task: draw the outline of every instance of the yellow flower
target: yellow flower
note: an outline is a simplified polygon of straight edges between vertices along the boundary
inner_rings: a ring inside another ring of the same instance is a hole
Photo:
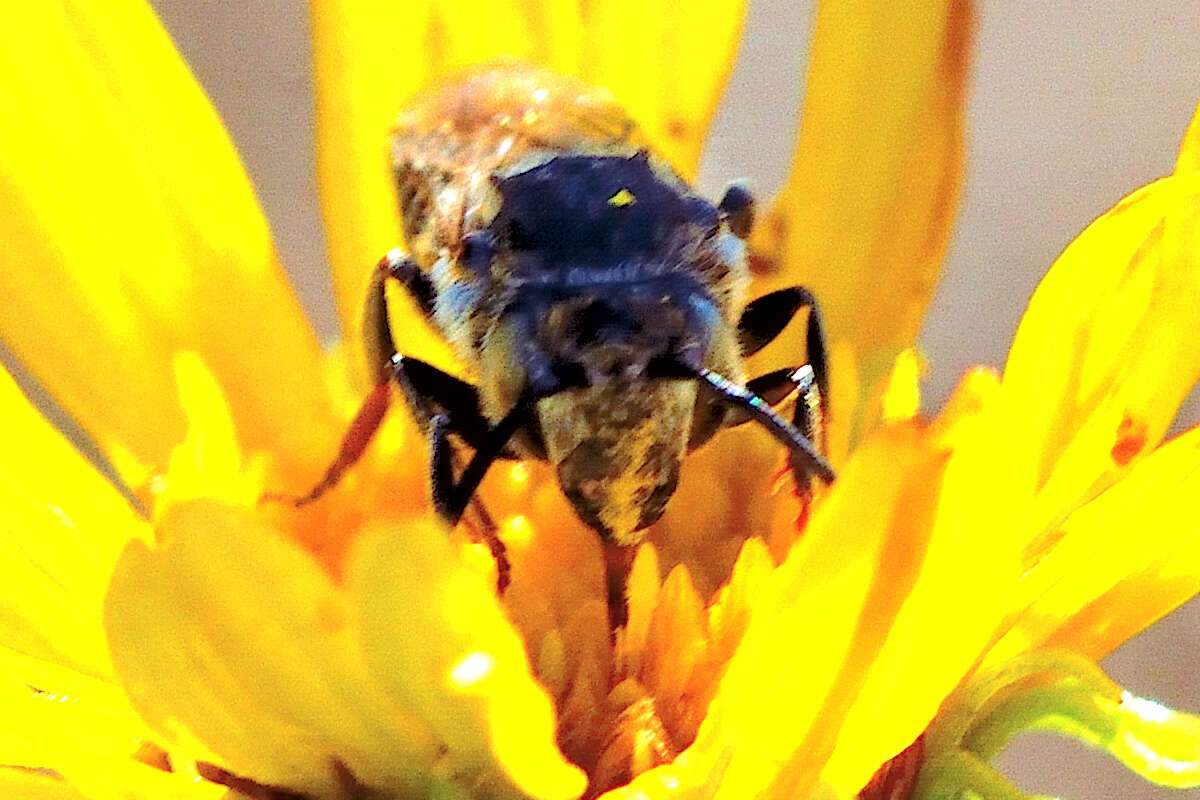
[[[1200,123],[1194,123],[1173,175],[1133,193],[1082,233],[1051,269],[1024,317],[1002,378],[975,370],[934,422],[916,416],[918,360],[908,350],[944,250],[960,174],[961,99],[971,12],[965,3],[822,2],[794,173],[756,243],[763,288],[805,281],[825,299],[835,344],[834,442],[842,477],[802,521],[791,493],[767,494],[780,454],[752,431],[733,431],[690,460],[678,497],[630,567],[628,625],[609,630],[602,548],[536,464],[497,469],[482,489],[513,560],[513,585],[497,599],[494,561],[465,526],[450,534],[427,513],[423,443],[404,414],[393,414],[363,461],[326,498],[304,509],[257,503],[263,491],[307,486],[321,472],[360,397],[347,357],[322,353],[278,269],[264,223],[226,135],[149,10],[137,0],[24,5],[0,32],[0,191],[6,211],[0,255],[0,338],[87,432],[130,493],[124,497],[39,416],[7,377],[0,389],[8,445],[0,453],[0,684],[7,723],[0,737],[0,790],[32,798],[214,798],[229,788],[260,797],[659,797],[845,797],[1006,790],[985,762],[1015,729],[1052,725],[1109,749],[1146,777],[1176,786],[1200,783],[1200,722],[1120,693],[1091,663],[1200,590],[1200,538],[1194,536],[1200,430],[1158,447],[1178,404],[1200,373],[1200,347],[1189,324],[1200,302]],[[323,195],[338,299],[349,330],[369,265],[398,239],[382,151],[392,114],[413,91],[444,72],[506,51],[609,86],[682,173],[691,175],[739,33],[742,6],[717,1],[681,10],[667,2],[381,4],[314,2]],[[403,314],[395,320],[419,355],[440,345]],[[841,270],[816,272],[835,253]]]

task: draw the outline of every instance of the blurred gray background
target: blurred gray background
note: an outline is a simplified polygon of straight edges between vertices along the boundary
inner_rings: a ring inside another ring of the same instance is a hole
[[[1179,141],[1200,96],[1200,0],[980,1],[977,47],[970,96],[967,182],[949,260],[919,341],[931,367],[926,386],[926,407],[936,410],[968,364],[1002,365],[1016,323],[1041,274],[1078,231],[1130,190],[1171,171]],[[332,337],[337,328],[325,266],[312,160],[312,95],[307,7],[299,0],[151,0],[210,96],[236,141],[272,227],[284,263],[320,333]],[[788,166],[807,56],[812,4],[807,0],[752,1],[741,53],[702,166],[701,187],[712,197],[732,178],[750,178],[764,199],[782,183]],[[1084,800],[1200,797],[1200,793],[1153,789],[1101,754],[1047,737],[1026,737],[1008,749],[1001,765],[1024,791]],[[1200,713],[1200,602],[1194,602],[1122,648],[1104,664],[1127,689]],[[1200,422],[1200,402],[1194,392],[1176,429]]]

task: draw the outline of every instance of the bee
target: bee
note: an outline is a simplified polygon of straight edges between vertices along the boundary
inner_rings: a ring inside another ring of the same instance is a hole
[[[364,342],[376,384],[325,477],[300,503],[318,498],[358,458],[381,419],[394,383],[430,440],[433,505],[453,525],[461,518],[491,463],[500,458],[548,460],[577,516],[610,544],[633,546],[662,514],[677,485],[684,456],[724,428],[750,421],[761,425],[786,447],[799,484],[835,479],[821,452],[821,396],[828,393],[823,337],[817,305],[808,291],[794,286],[745,303],[749,277],[746,242],[753,220],[753,198],[743,186],[733,184],[716,206],[697,194],[644,141],[634,123],[605,90],[534,67],[503,63],[477,70],[418,97],[395,123],[391,154],[406,246],[388,253],[373,274],[364,308]],[[452,347],[466,370],[466,381],[401,352],[388,321],[386,283],[398,282]],[[772,340],[804,307],[808,307],[808,362],[746,381],[743,360]],[[796,391],[800,394],[791,423],[771,408]],[[474,452],[457,476],[452,440]]]

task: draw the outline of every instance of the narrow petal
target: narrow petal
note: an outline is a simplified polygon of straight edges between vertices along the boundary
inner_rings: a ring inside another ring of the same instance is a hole
[[[185,427],[172,390],[171,357],[183,347],[199,351],[237,402],[234,412],[249,447],[272,447],[299,461],[325,459],[335,437],[320,399],[319,348],[275,260],[266,225],[238,159],[216,115],[146,4],[133,0],[98,5],[62,0],[22,5],[0,30],[0,76],[7,98],[0,111],[0,202],[6,210],[0,233],[6,244],[0,256],[0,334],[20,359],[100,444],[132,485],[141,485],[150,470],[160,468]]]
[[[684,4],[663,0],[604,0],[600,2],[580,2],[584,38],[578,74],[592,83],[609,88],[638,122],[655,148],[687,178],[694,178],[706,133],[733,63],[747,3],[742,0],[705,0]]]
[[[7,374],[0,370],[0,419],[4,419],[5,445],[0,450],[0,578],[6,588],[0,603],[0,645],[30,657],[51,661],[95,677],[109,676],[111,668],[100,622],[100,611],[108,576],[127,540],[146,535],[146,526],[123,497],[35,410]]]
[[[18,797],[24,800],[92,800],[56,777],[36,772],[13,768],[0,768],[0,796],[9,797]]]
[[[1195,429],[1156,450],[1110,489],[1069,516],[1054,537],[1056,544],[1021,582],[1013,627],[987,657],[992,664],[1034,647],[1054,646],[1076,651],[1098,659],[1196,594],[1200,589],[1200,538],[1195,534],[1200,494],[1200,429]]]
[[[1024,450],[1022,463],[1011,477],[1024,490],[1038,495],[1033,519],[1026,529],[1038,534],[1053,529],[1063,516],[1101,491],[1158,444],[1200,373],[1200,339],[1195,334],[1196,309],[1200,307],[1200,173],[1165,178],[1132,194],[1088,227],[1060,256],[1035,293],[1016,334],[1003,377],[1003,390],[1016,444]],[[1044,541],[1034,540],[1026,557],[1031,564],[1041,557]]]
[[[946,467],[928,550],[915,583],[841,729],[836,750],[821,778],[846,796],[854,796],[882,764],[905,748],[925,729],[943,701],[976,662],[1007,610],[1010,589],[1021,573],[1021,544],[1009,532],[1022,518],[1023,506],[993,477],[1006,471],[1004,440],[1011,435],[1000,412],[998,379],[994,374],[981,370],[967,374],[936,425],[952,455]]]
[[[757,604],[747,632],[731,662],[694,744],[670,765],[647,772],[612,797],[638,797],[641,790],[652,796],[666,785],[679,785],[702,797],[739,798],[757,796],[806,796],[833,750],[838,728],[862,685],[895,617],[920,571],[936,507],[947,452],[935,440],[910,427],[887,430],[864,444],[844,469],[839,482],[814,516],[804,538],[774,575]]]
[[[347,337],[358,338],[357,319],[370,266],[401,241],[396,206],[387,160],[387,138],[394,116],[415,91],[456,70],[503,56],[526,60],[609,88],[634,116],[657,148],[685,174],[694,175],[706,129],[731,66],[745,8],[744,0],[677,4],[654,0],[651,6],[630,0],[543,0],[534,3],[463,0],[396,4],[366,0],[316,0],[311,4],[317,99],[318,178],[338,305]],[[413,326],[405,348],[435,347],[421,328]]]
[[[1175,174],[1184,174],[1190,172],[1200,172],[1200,106],[1198,106],[1183,140],[1175,167]]]
[[[935,0],[901,4],[872,0],[826,0],[818,7],[805,102],[791,176],[769,216],[758,227],[754,243],[765,288],[804,283],[821,300],[831,342],[849,341],[860,362],[860,384],[865,395],[890,371],[897,353],[913,344],[945,253],[959,195],[963,157],[963,107],[973,16],[969,0]]]

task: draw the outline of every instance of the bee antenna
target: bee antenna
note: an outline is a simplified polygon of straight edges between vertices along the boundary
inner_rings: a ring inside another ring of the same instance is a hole
[[[665,359],[653,362],[648,373],[650,377],[665,378],[693,378],[719,402],[741,411],[752,421],[757,423],[788,449],[794,467],[817,476],[826,483],[832,483],[836,477],[835,471],[809,440],[794,426],[778,415],[763,398],[746,388],[709,369],[699,366],[690,365],[681,359]]]

